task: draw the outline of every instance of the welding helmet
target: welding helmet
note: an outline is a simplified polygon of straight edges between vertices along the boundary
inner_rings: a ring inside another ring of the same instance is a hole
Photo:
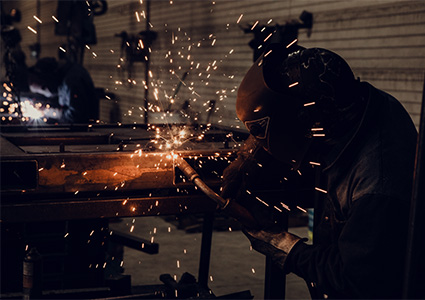
[[[28,69],[28,78],[31,91],[41,94],[49,98],[53,96],[57,93],[57,89],[60,84],[61,78],[58,74],[59,64],[55,58],[51,57],[46,57],[38,60],[35,65]]]
[[[328,137],[338,135],[345,128],[340,128],[357,97],[357,82],[352,71],[344,59],[329,50],[318,48],[307,49],[296,45],[290,47],[280,44],[272,44],[254,64],[249,70],[242,81],[238,90],[236,105],[236,112],[238,117],[244,124],[252,135],[261,143],[264,148],[276,158],[297,168],[300,164],[310,147],[315,136]]]

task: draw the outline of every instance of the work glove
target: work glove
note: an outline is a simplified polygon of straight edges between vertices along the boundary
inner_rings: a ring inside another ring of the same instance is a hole
[[[283,270],[289,273],[289,271],[285,269],[285,264],[287,257],[292,249],[297,243],[302,242],[308,239],[303,239],[297,236],[285,231],[275,233],[267,231],[261,230],[250,230],[246,229],[242,232],[247,236],[251,243],[253,249],[271,258],[275,264],[279,266]]]

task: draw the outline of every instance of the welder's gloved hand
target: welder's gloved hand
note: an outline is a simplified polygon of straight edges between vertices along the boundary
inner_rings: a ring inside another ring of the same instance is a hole
[[[255,157],[256,152],[261,147],[258,142],[253,136],[249,136],[242,147],[238,152],[238,156],[223,172],[223,179],[221,189],[221,196],[225,199],[237,199],[241,191],[244,184],[244,179],[248,173],[252,171],[252,170],[257,164]]]
[[[250,241],[253,248],[257,251],[271,258],[279,267],[285,271],[285,265],[286,259],[291,250],[297,243],[302,242],[308,239],[303,239],[297,236],[285,231],[274,233],[261,230],[260,231],[252,230],[245,230],[243,231]]]

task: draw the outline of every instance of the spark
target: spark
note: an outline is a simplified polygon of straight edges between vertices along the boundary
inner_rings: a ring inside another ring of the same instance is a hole
[[[295,82],[291,84],[288,86],[290,88],[295,86],[299,84],[299,82]]]
[[[258,201],[262,203],[268,207],[269,207],[269,204],[264,201],[258,197],[255,197]]]
[[[59,21],[56,17],[52,15],[52,19],[56,22],[58,23]]]
[[[315,191],[316,189],[318,191],[326,194],[327,192],[327,191],[317,187],[315,187]]]
[[[30,26],[27,26],[27,29],[31,31],[35,34],[37,34],[37,31]]]
[[[33,18],[38,22],[41,24],[42,24],[42,22],[38,17],[34,15]]]
[[[271,37],[273,33],[271,33],[264,39],[264,43],[265,42]]]
[[[259,21],[257,20],[253,25],[251,28],[251,31],[258,25]]]
[[[251,270],[254,275],[255,273],[255,269],[253,267]]]
[[[305,209],[300,207],[301,206],[296,206],[296,208],[297,208],[302,211],[302,212],[307,213],[307,209],[306,211]]]
[[[239,23],[241,20],[243,16],[243,14],[241,14],[238,19],[236,23],[236,24],[240,24]]]
[[[287,210],[290,211],[290,210],[289,206],[285,204],[282,202],[279,203],[283,206],[281,207],[283,207]]]
[[[317,162],[314,162],[310,161],[309,163],[312,165],[320,166],[321,164]]]
[[[60,45],[59,49],[64,52],[66,52],[66,50],[62,47]]]
[[[132,225],[130,229],[130,232],[133,232],[134,228],[134,225]]]
[[[139,21],[140,23],[140,18],[138,12],[135,12],[136,18],[138,23]]]
[[[274,206],[275,209],[282,213],[282,210],[276,206]]]
[[[305,103],[304,106],[307,107],[305,106],[310,106],[315,104],[315,102],[308,102],[310,103]]]
[[[298,41],[297,37],[296,39],[295,39],[290,43],[285,47],[288,48],[292,46],[292,45]]]
[[[70,233],[66,233],[64,236],[65,239],[69,234]]]
[[[177,268],[180,268],[180,262],[178,259],[176,262]]]
[[[273,50],[269,50],[264,56],[265,57],[267,57],[272,51]]]

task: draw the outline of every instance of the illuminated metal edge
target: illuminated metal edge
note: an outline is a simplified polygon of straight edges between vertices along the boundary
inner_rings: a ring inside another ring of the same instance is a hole
[[[24,160],[31,158],[37,160],[39,169],[39,183],[36,189],[21,191],[2,191],[1,212],[1,222],[29,222],[96,218],[108,218],[164,215],[186,213],[196,213],[212,211],[216,209],[216,204],[206,196],[197,194],[192,192],[187,195],[161,197],[161,192],[192,186],[189,181],[185,182],[175,183],[175,167],[170,152],[143,153],[140,157],[133,153],[118,153],[111,153],[82,154],[68,153],[42,154],[25,155]],[[173,153],[188,158],[199,158],[232,156],[236,150],[222,149],[217,151],[181,151]],[[137,194],[145,196],[148,189],[154,191],[150,197],[143,197],[137,198]],[[109,198],[94,197],[98,191],[101,195],[106,191]],[[216,180],[206,182],[216,186],[220,182]]]
[[[111,218],[150,216],[169,215],[184,213],[202,213],[216,210],[216,204],[204,195],[189,195],[187,196],[155,197],[124,199],[117,198],[107,199],[74,199],[67,201],[40,201],[24,203],[6,204],[2,204],[1,211],[1,222],[28,222],[51,221],[80,219]]]
[[[160,152],[136,154],[117,152],[115,153],[95,153],[85,154],[65,153],[25,155],[22,160],[36,160],[38,164],[38,186],[34,189],[25,191],[26,194],[72,193],[85,192],[107,191],[115,190],[126,191],[159,188],[168,188],[187,185],[183,183],[175,184],[174,164],[171,152]],[[173,153],[184,157],[221,157],[234,155],[234,150],[222,149],[214,151],[179,151]],[[2,191],[2,197],[8,198],[8,196],[19,195],[23,191]],[[19,161],[20,157],[8,157],[8,160]]]

